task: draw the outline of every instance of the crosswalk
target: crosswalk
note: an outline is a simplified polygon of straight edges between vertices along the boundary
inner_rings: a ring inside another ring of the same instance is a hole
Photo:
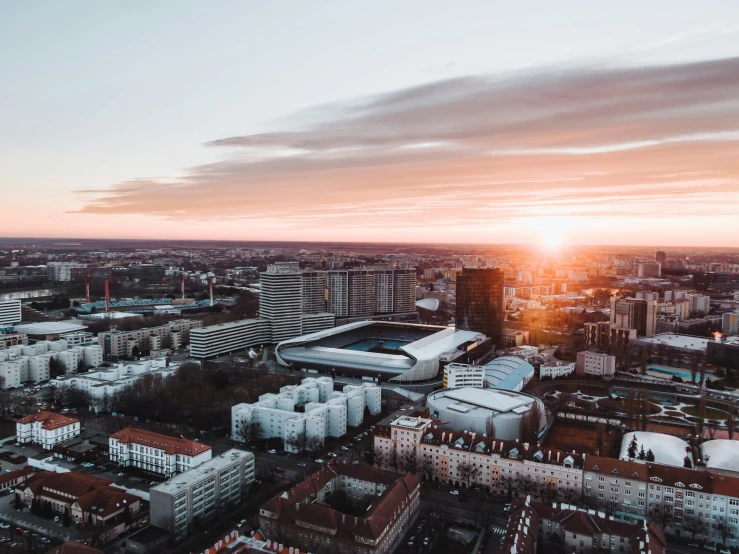
[[[492,527],[491,530],[492,534],[501,536],[505,535],[506,531],[506,529],[498,527]]]

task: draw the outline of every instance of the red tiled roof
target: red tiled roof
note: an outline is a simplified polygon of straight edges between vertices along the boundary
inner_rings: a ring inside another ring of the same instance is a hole
[[[584,470],[596,472],[603,474],[610,474],[646,481],[648,472],[646,464],[633,461],[623,460],[594,456],[587,456],[584,465]]]
[[[664,486],[690,488],[707,492],[711,492],[711,477],[708,471],[676,467],[650,463],[648,465],[649,481],[658,483]]]
[[[77,503],[84,512],[88,512],[103,517],[113,514],[140,500],[135,496],[117,489],[107,487],[92,491],[78,498]]]
[[[182,438],[173,437],[145,430],[128,427],[110,435],[110,437],[119,440],[122,444],[133,443],[163,450],[168,454],[182,454],[194,456],[206,451],[211,450],[211,446],[198,442]]]
[[[41,472],[28,479],[27,486],[33,492],[34,496],[43,495],[49,496],[53,490],[69,495],[74,499],[94,490],[109,486],[112,482],[89,475],[77,472],[58,473],[50,472]],[[67,502],[71,498],[66,498]]]
[[[27,477],[33,476],[36,472],[34,468],[30,466],[25,466],[25,467],[2,474],[0,474],[0,484],[3,484],[7,482],[11,482],[18,478]]]
[[[28,424],[40,421],[42,422],[42,428],[45,429],[50,430],[62,427],[75,423],[79,423],[79,419],[54,412],[41,411],[36,413],[28,415],[16,422],[20,424]]]

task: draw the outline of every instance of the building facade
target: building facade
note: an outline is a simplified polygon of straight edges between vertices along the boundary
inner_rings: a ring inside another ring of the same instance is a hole
[[[21,313],[21,301],[17,299],[5,300],[0,299],[0,328],[10,327],[20,322],[22,318]]]
[[[237,505],[255,479],[255,461],[253,453],[232,449],[204,463],[198,467],[185,472],[168,481],[150,489],[150,508],[151,524],[167,531],[177,540],[184,538],[192,527],[194,520],[204,522],[214,519],[227,507]]]
[[[567,376],[575,372],[575,362],[568,362],[556,360],[551,360],[541,365],[540,364],[539,373],[540,378],[549,378],[554,379]]]
[[[502,269],[482,268],[466,268],[457,276],[456,307],[456,327],[460,329],[469,330],[483,333],[493,341],[496,346],[503,346],[503,323],[505,316],[504,283],[504,273]]]
[[[611,297],[610,304],[611,304],[610,323],[612,329],[635,329],[638,337],[650,337],[654,336],[656,328],[656,302],[640,299]]]
[[[109,460],[121,467],[131,467],[169,478],[177,474],[191,470],[206,462],[212,458],[212,450],[210,446],[199,442],[129,427],[110,435],[109,440]]]
[[[615,356],[602,352],[586,350],[577,353],[575,368],[576,374],[581,375],[591,375],[609,378],[615,376],[616,361]]]
[[[451,363],[444,366],[443,385],[444,388],[466,387],[475,387],[482,388],[485,383],[485,376],[484,367],[472,365],[455,363]]]
[[[80,432],[80,421],[76,418],[52,412],[41,411],[36,413],[28,415],[17,421],[16,426],[17,441],[22,444],[29,443],[36,443],[46,450],[51,450],[57,444],[78,436]]]

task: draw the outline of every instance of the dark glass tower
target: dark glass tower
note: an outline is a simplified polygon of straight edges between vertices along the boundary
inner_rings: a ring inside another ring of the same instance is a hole
[[[461,274],[457,276],[456,309],[456,325],[458,329],[469,330],[483,333],[491,338],[497,348],[501,348],[503,344],[503,323],[505,316],[504,283],[504,273],[502,269],[482,268],[464,268]]]

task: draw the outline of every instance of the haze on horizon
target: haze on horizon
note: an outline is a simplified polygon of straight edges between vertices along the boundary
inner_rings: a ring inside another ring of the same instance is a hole
[[[0,236],[365,242],[594,244],[739,247],[739,3],[727,0],[698,11],[693,1],[622,2],[607,9],[586,1],[549,2],[538,0],[525,6],[483,1],[454,5],[445,2],[301,3],[220,2],[216,5],[190,2],[103,4],[88,1],[6,2],[0,9],[0,185],[6,204],[0,223]]]

